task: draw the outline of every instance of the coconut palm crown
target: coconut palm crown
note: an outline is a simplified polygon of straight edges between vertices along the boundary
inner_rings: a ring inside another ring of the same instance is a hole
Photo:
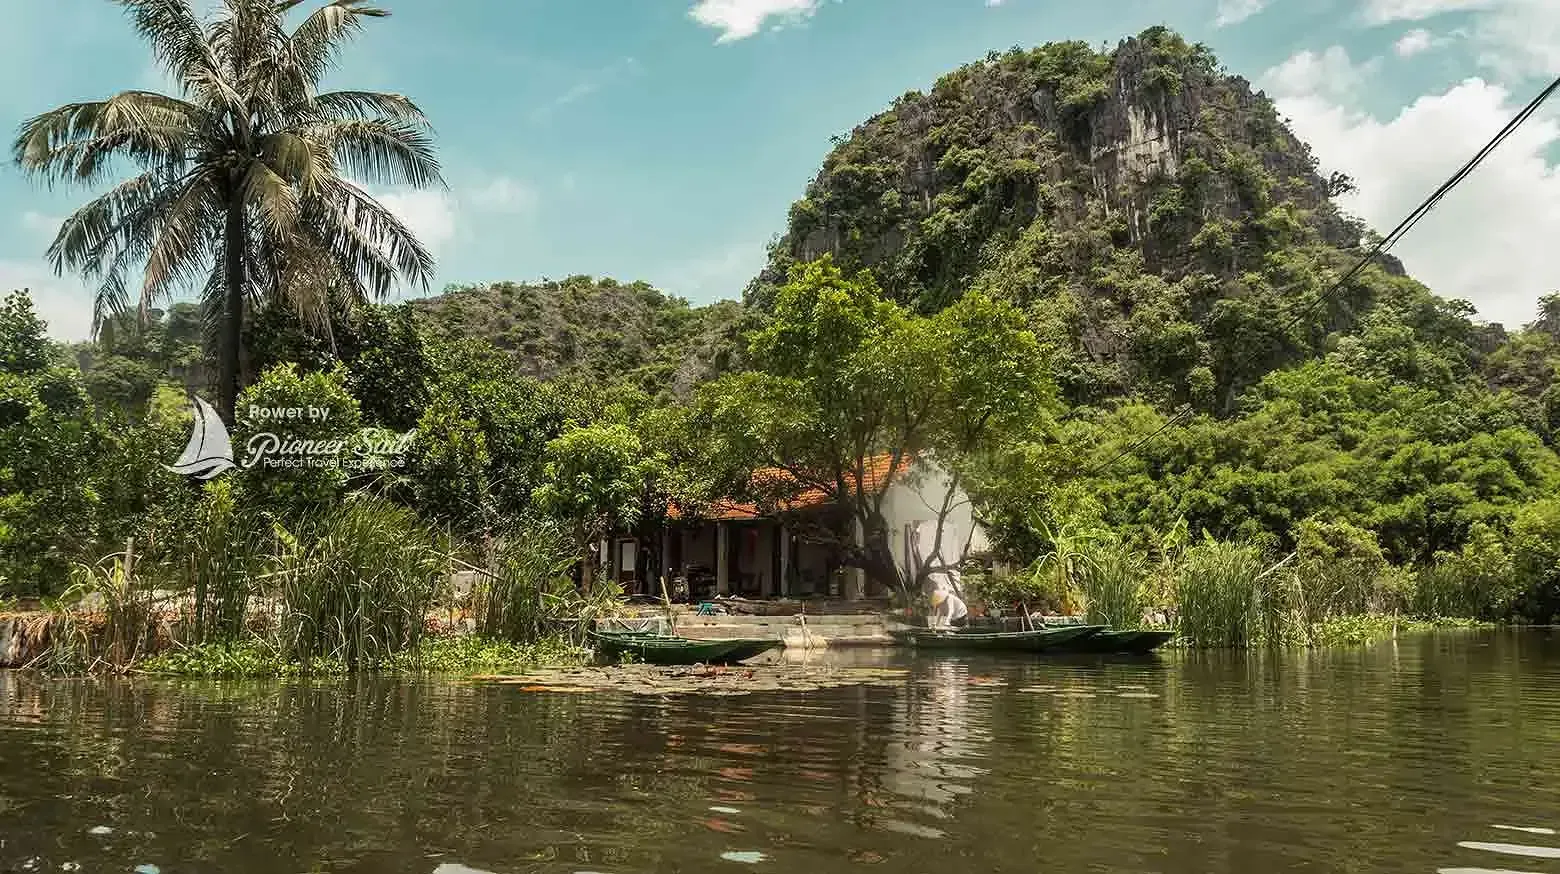
[[[66,104],[23,123],[14,145],[14,159],[25,172],[48,182],[90,186],[133,173],[66,219],[46,253],[57,273],[78,272],[95,285],[94,333],[108,316],[127,310],[134,294],[143,310],[183,289],[201,289],[219,355],[219,410],[231,422],[239,384],[241,332],[246,306],[289,305],[314,322],[329,318],[329,295],[355,302],[384,298],[398,277],[426,288],[434,260],[413,233],[359,185],[444,186],[427,117],[411,100],[398,94],[351,90],[319,91],[341,48],[371,19],[389,14],[360,0],[335,0],[313,10],[291,29],[287,18],[305,0],[227,0],[214,16],[203,22],[187,0],[116,0],[179,89],[178,96],[133,89],[100,101]],[[138,267],[145,272],[137,295],[127,274]]]

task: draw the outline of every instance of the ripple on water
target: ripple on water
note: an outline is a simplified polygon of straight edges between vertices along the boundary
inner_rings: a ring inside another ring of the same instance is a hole
[[[1515,831],[1538,835],[1556,835],[1556,830],[1552,828],[1542,827],[1504,825],[1502,824],[1495,824],[1490,827],[1497,829]]]
[[[1560,774],[1537,740],[1560,716],[1560,650],[1486,649],[1443,638],[1437,644],[1288,656],[1169,653],[1153,662],[952,660],[920,666],[901,687],[659,700],[610,694],[585,697],[522,695],[515,689],[434,682],[264,685],[26,684],[0,676],[0,832],[18,815],[30,830],[0,849],[0,872],[39,856],[37,871],[64,871],[63,859],[80,860],[84,871],[117,871],[202,846],[198,869],[230,874],[295,874],[326,858],[352,870],[490,874],[457,859],[556,874],[788,869],[817,874],[929,874],[965,870],[1033,870],[1038,847],[1049,870],[1196,873],[1214,870],[1289,870],[1298,856],[1330,862],[1367,853],[1409,871],[1461,874],[1560,874],[1540,812],[1560,805]],[[1370,815],[1368,832],[1335,808],[1340,797]],[[1426,832],[1507,842],[1500,844],[1422,840]],[[350,815],[337,813],[342,796],[365,799]],[[1159,695],[1159,701],[1119,700],[1129,693]],[[87,833],[110,819],[111,838]]]
[[[1470,868],[1438,868],[1436,874],[1537,874],[1537,872],[1529,872],[1506,869]]]
[[[1493,842],[1465,841],[1457,843],[1459,847],[1534,858],[1560,859],[1560,848]]]

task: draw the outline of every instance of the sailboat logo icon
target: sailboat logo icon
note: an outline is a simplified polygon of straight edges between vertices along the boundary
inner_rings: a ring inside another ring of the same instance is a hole
[[[202,399],[192,396],[194,420],[190,437],[184,450],[177,461],[167,468],[177,473],[194,476],[202,480],[209,480],[236,466],[228,432],[218,413]]]

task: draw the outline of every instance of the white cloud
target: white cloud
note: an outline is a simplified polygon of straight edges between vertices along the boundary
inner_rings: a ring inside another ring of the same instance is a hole
[[[52,240],[56,235],[64,220],[63,217],[47,215],[34,211],[24,211],[21,216],[20,222],[25,229],[39,236]]]
[[[756,35],[771,18],[781,25],[805,20],[816,12],[822,0],[699,0],[688,14],[700,24],[722,31],[716,43],[732,42]]]
[[[684,297],[696,303],[711,302],[722,299],[740,299],[749,281],[761,271],[767,259],[767,248],[762,243],[736,243],[673,266],[664,272],[662,281],[656,285],[667,293]]]
[[[1269,0],[1219,0],[1214,26],[1223,27],[1239,23],[1261,12],[1267,7]]]
[[[1362,64],[1355,64],[1342,46],[1333,46],[1320,53],[1307,50],[1294,55],[1279,65],[1266,71],[1258,80],[1259,85],[1273,94],[1324,94],[1341,97],[1355,93],[1379,67],[1379,60],[1373,59]]]
[[[449,195],[441,191],[427,190],[394,190],[385,192],[372,192],[375,198],[409,227],[428,250],[437,256],[447,243],[453,239],[456,231],[456,214],[454,201]]]
[[[1449,13],[1468,13],[1472,19],[1465,29],[1475,45],[1478,63],[1503,78],[1518,78],[1526,76],[1552,76],[1560,66],[1560,4],[1552,0],[1361,0],[1365,21],[1370,24],[1422,21]]]
[[[474,205],[487,210],[512,214],[527,213],[534,209],[538,202],[538,196],[534,189],[521,182],[506,176],[498,176],[471,194],[470,199]]]
[[[15,290],[28,289],[37,315],[46,322],[49,335],[57,340],[74,341],[89,339],[91,331],[92,296],[80,282],[71,276],[58,277],[44,263],[0,260],[0,296]]]
[[[529,116],[533,123],[546,123],[559,110],[603,90],[608,85],[623,79],[643,73],[643,67],[637,59],[630,56],[621,59],[607,66],[586,73],[551,100],[533,109]]]
[[[1510,4],[1511,0],[1364,0],[1363,6],[1367,20],[1376,25],[1398,21],[1419,21],[1447,13],[1488,9]]]
[[[1455,189],[1392,250],[1412,274],[1440,295],[1472,301],[1484,318],[1514,326],[1533,319],[1537,296],[1560,289],[1560,248],[1550,244],[1560,237],[1560,168],[1548,157],[1560,142],[1560,124],[1551,116],[1535,116],[1501,145],[1473,174]],[[1279,112],[1289,117],[1298,136],[1311,144],[1324,170],[1351,174],[1360,190],[1340,199],[1340,205],[1383,232],[1393,227],[1486,143],[1518,110],[1526,98],[1478,78],[1467,79],[1442,93],[1424,95],[1385,120],[1360,110],[1345,92],[1313,79],[1272,75]]]
[[[1417,28],[1406,33],[1394,43],[1394,50],[1399,57],[1410,57],[1432,48],[1436,43],[1436,39],[1427,29]]]

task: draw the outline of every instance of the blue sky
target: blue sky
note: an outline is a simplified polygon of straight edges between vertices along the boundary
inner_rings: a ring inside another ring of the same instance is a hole
[[[910,89],[925,89],[942,73],[996,49],[1075,37],[1099,44],[1163,23],[1213,47],[1226,67],[1267,87],[1328,166],[1355,174],[1362,191],[1347,204],[1378,226],[1391,226],[1540,87],[1545,70],[1560,72],[1560,4],[1539,0],[1104,0],[1090,3],[969,0],[382,0],[394,16],[374,23],[346,56],[334,82],[404,92],[420,102],[437,126],[449,192],[383,192],[388,202],[420,231],[440,258],[435,291],[445,284],[591,274],[646,280],[699,303],[737,295],[764,260],[764,247],[838,135]],[[1471,299],[1491,318],[1515,323],[1530,316],[1536,295],[1559,287],[1560,249],[1560,178],[1554,165],[1560,132],[1552,113],[1532,125],[1398,250],[1414,272],[1444,294]],[[26,117],[63,102],[101,97],[127,87],[156,87],[161,80],[117,7],[106,0],[0,0],[0,126],[12,131]],[[41,188],[7,164],[0,172],[0,287],[28,285],[57,337],[76,338],[87,332],[87,294],[73,277],[54,278],[41,258],[57,224],[87,193]]]

